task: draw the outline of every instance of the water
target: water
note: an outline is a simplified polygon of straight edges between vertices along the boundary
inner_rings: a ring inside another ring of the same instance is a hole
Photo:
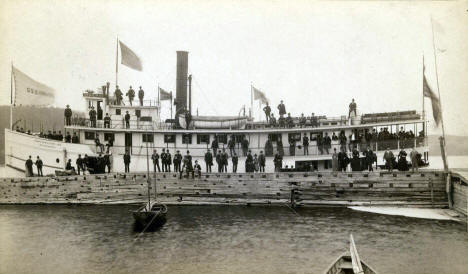
[[[383,215],[355,211],[345,208],[304,208],[299,210],[297,215],[290,209],[284,206],[259,207],[229,206],[204,206],[170,207],[166,225],[158,231],[144,233],[138,238],[139,233],[134,231],[130,211],[134,206],[0,206],[0,273],[102,273],[106,272],[121,273],[321,273],[338,256],[347,250],[349,233],[353,233],[361,257],[381,273],[468,273],[468,235],[464,224],[448,221],[439,221]]]

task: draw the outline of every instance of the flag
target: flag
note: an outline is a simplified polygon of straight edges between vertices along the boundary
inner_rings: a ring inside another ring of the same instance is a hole
[[[160,100],[160,101],[167,100],[171,100],[172,98],[172,93],[170,92],[168,92],[161,88],[159,88],[160,98],[159,96]]]
[[[429,97],[431,99],[432,105],[432,110],[434,119],[437,126],[440,122],[442,113],[441,112],[441,107],[439,98],[437,97],[428,84],[425,76],[424,74],[423,81],[423,92],[425,97]]]
[[[260,100],[261,103],[264,104],[268,103],[269,101],[266,97],[264,93],[256,88],[252,86],[252,87],[254,94],[254,100]]]
[[[120,41],[119,41],[121,52],[121,64],[125,65],[135,70],[142,71],[142,63],[140,59],[133,51]]]
[[[52,105],[55,101],[55,93],[54,89],[34,80],[30,77],[14,67],[12,67],[12,71],[14,79],[15,89],[15,97],[12,104],[24,105],[28,105],[43,106]]]

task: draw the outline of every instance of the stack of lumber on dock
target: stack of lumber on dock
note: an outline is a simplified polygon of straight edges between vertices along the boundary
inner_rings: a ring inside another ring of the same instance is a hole
[[[160,173],[150,174],[150,191],[153,198],[155,185],[159,200],[170,204],[269,204],[293,202],[300,205],[396,205],[422,207],[446,207],[447,203],[444,174],[438,171],[421,171],[416,173],[404,172],[352,172],[347,173],[319,172],[263,173],[244,173],[240,174],[220,173],[203,174],[199,177],[180,179],[177,173]],[[147,200],[148,179],[145,174],[114,174],[58,177],[12,178],[0,179],[0,203],[7,204],[15,203],[22,204],[55,203],[110,204],[121,203],[138,203]]]

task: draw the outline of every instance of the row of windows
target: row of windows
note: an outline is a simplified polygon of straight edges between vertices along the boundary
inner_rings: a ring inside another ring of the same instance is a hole
[[[94,140],[96,136],[95,132],[90,132],[86,131],[85,134],[85,139],[88,140]],[[115,136],[114,133],[104,133],[104,139],[105,141],[109,141],[110,139],[115,140]]]
[[[134,115],[139,118],[140,118],[140,121],[146,121],[150,122],[152,121],[152,117],[150,116],[141,116],[141,110],[139,109],[135,109],[135,111]],[[121,109],[115,109],[115,114],[118,115],[122,115],[122,113]]]

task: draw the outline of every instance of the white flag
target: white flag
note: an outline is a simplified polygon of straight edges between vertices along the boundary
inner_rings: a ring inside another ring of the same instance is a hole
[[[268,99],[263,92],[258,89],[254,87],[252,87],[254,94],[254,100],[260,100],[261,103],[264,104],[268,103],[269,101]]]
[[[140,71],[142,71],[142,63],[140,59],[133,51],[120,41],[119,41],[121,52],[121,63],[133,69]]]
[[[24,105],[28,105],[45,106],[54,104],[55,100],[55,91],[51,88],[41,83],[36,81],[14,67],[12,67],[12,72],[14,77],[15,91],[15,98],[12,104]]]

